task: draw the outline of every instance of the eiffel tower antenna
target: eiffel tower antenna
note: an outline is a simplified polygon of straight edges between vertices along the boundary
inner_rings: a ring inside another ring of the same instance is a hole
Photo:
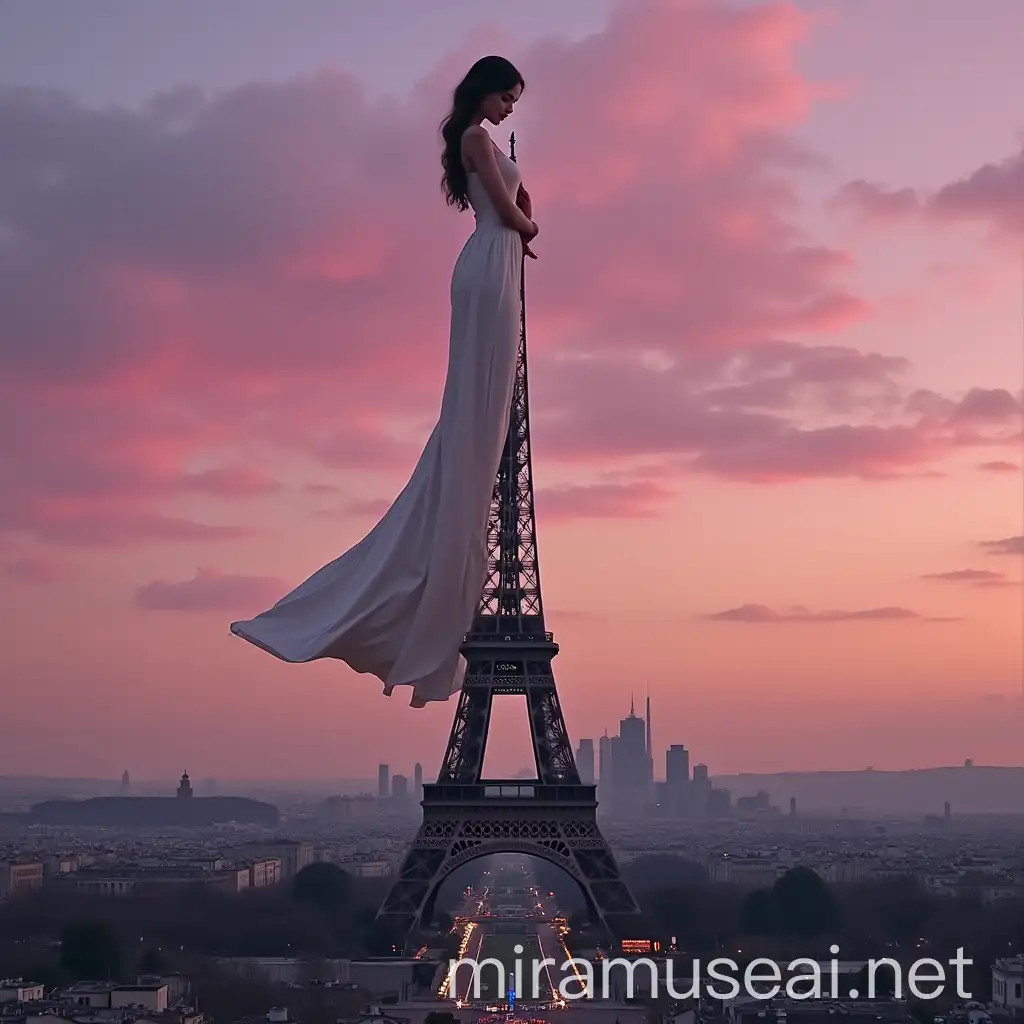
[[[561,868],[580,888],[592,922],[614,938],[614,923],[641,912],[596,821],[596,785],[581,783],[550,664],[560,649],[545,624],[538,561],[527,387],[525,280],[521,282],[521,330],[507,436],[496,477],[487,524],[487,571],[476,613],[460,649],[467,666],[438,780],[423,787],[423,821],[400,866],[397,877],[378,913],[378,921],[406,930],[407,949],[415,930],[429,926],[437,894],[443,882],[459,867],[482,856],[505,853],[538,857]],[[502,694],[525,695],[537,779],[487,780],[482,773],[493,698]],[[515,134],[510,137],[510,157],[515,160]]]

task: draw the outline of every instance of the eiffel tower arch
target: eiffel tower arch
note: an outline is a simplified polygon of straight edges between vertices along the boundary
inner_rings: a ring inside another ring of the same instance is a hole
[[[630,919],[641,912],[596,821],[596,786],[580,781],[551,666],[559,647],[545,625],[537,548],[528,406],[525,288],[522,293],[521,332],[508,432],[493,491],[487,530],[487,573],[477,611],[461,648],[467,667],[438,781],[423,786],[423,820],[378,914],[378,922],[390,922],[409,934],[429,924],[440,887],[455,870],[477,858],[502,852],[538,857],[561,868],[579,887],[593,923],[613,936],[621,919]],[[536,770],[536,780],[488,780],[481,775],[494,696],[508,694],[525,696]]]

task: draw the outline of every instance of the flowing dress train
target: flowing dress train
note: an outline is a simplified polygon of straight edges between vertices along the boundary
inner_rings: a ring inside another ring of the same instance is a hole
[[[357,544],[320,569],[267,610],[250,620],[233,622],[230,631],[286,662],[298,663],[327,658],[345,661],[353,670],[380,678],[389,697],[396,686],[412,686],[411,706],[446,700],[461,687],[465,663],[458,650],[475,612],[486,573],[486,524],[497,470],[507,432],[519,340],[522,243],[518,233],[504,225],[477,175],[469,174],[468,193],[476,224],[457,260],[452,274],[449,361],[439,418],[404,489],[374,528]],[[495,147],[499,168],[513,201],[521,180],[516,163]]]

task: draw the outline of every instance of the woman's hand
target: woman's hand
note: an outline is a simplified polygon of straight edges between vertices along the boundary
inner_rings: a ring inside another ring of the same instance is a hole
[[[520,184],[516,199],[516,204],[523,213],[532,220],[532,201],[526,189]],[[535,221],[532,227],[532,233],[521,233],[524,255],[532,259],[537,259],[537,257],[530,247],[529,242],[537,235],[538,231]]]
[[[532,202],[531,198],[528,192],[522,184],[520,184],[516,199],[516,204],[528,218],[533,219]]]
[[[521,232],[520,235],[523,246],[524,255],[533,259],[537,259],[537,257],[530,247],[529,243],[538,233],[538,229],[536,223],[532,223],[532,232]]]

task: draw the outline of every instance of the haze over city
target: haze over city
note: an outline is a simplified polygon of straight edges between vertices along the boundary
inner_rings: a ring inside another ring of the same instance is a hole
[[[713,773],[1022,764],[1024,714],[1021,478],[1024,267],[1023,7],[1015,0],[929,0],[926,22],[915,5],[862,2],[735,3],[584,0],[365,4],[184,1],[160,8],[117,0],[84,6],[39,1],[0,8],[0,424],[11,448],[0,475],[1,774],[178,779],[367,777],[379,761],[439,764],[456,700],[416,709],[338,663],[285,666],[228,634],[228,622],[254,614],[364,534],[402,486],[435,419],[446,365],[450,266],[472,225],[443,204],[436,132],[458,75],[481,53],[506,52],[528,79],[510,126],[543,230],[526,273],[539,546],[548,623],[562,649],[553,666],[572,741],[616,730],[633,696],[653,698],[655,748],[683,742]],[[511,774],[530,760],[521,701],[495,716],[487,768]]]

